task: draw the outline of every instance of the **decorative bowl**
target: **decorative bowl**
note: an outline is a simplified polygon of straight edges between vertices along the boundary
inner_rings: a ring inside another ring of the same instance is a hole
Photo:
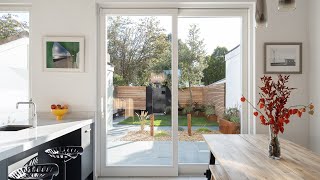
[[[62,120],[63,116],[68,112],[68,109],[51,109],[52,114],[56,116],[56,120]]]

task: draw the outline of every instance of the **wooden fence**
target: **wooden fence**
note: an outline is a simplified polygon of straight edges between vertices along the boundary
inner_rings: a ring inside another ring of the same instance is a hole
[[[179,89],[178,93],[178,97],[179,105],[182,107],[184,107],[188,104],[190,104],[190,95],[189,88],[182,88],[184,89]],[[192,94],[193,102],[200,104],[203,104],[203,91],[204,87],[192,87],[191,90],[192,90]]]
[[[222,118],[225,111],[225,83],[221,83],[223,84],[213,84],[209,85],[204,88],[204,92],[203,96],[204,100],[204,104],[208,104],[212,103],[215,105],[216,111],[216,115]]]
[[[133,110],[146,110],[146,87],[142,86],[117,86],[115,88],[114,109],[126,109],[126,114],[129,115],[133,114]],[[222,117],[224,113],[225,109],[225,83],[220,84],[212,84],[207,86],[201,87],[192,87],[192,93],[193,101],[201,105],[212,104],[216,105],[216,114]],[[178,94],[179,105],[182,107],[186,106],[190,102],[189,95],[189,91],[188,87],[183,89],[179,89]]]
[[[146,87],[144,86],[117,86],[115,87],[114,104],[114,109],[125,109],[146,110]]]

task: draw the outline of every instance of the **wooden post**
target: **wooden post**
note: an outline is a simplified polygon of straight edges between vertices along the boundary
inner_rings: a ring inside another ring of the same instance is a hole
[[[187,115],[188,129],[188,135],[191,136],[192,134],[191,129],[192,125],[191,118],[191,113],[188,113]]]
[[[150,117],[150,135],[153,136],[154,136],[154,114],[151,114]]]

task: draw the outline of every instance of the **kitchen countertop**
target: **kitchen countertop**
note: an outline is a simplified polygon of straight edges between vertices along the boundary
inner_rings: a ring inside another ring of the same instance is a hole
[[[51,119],[46,118],[42,119],[38,117],[38,124],[37,128],[31,128],[25,129],[18,131],[0,131],[0,161],[8,158],[30,149],[37,146],[45,143],[57,138],[74,131],[81,128],[94,122],[94,118],[78,118],[76,119],[72,118],[63,120],[59,121]]]

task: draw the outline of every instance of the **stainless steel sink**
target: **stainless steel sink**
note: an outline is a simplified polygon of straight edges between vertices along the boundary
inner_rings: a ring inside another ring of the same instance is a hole
[[[17,131],[28,128],[33,127],[30,125],[6,125],[4,126],[0,126],[0,131]]]

